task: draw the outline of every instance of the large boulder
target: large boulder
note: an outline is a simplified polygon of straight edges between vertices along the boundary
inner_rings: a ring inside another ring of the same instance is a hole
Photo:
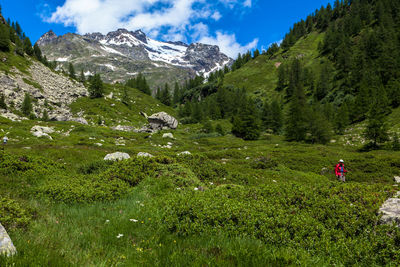
[[[155,132],[161,130],[176,129],[178,126],[178,120],[165,112],[160,112],[147,117],[149,124],[141,130],[149,132]]]
[[[121,161],[122,160],[128,159],[130,158],[129,154],[121,152],[114,152],[116,153],[108,154],[104,157],[104,160]]]
[[[0,255],[4,255],[10,256],[14,255],[16,253],[16,249],[14,246],[12,241],[6,231],[4,227],[0,224]]]
[[[400,192],[398,192],[395,197],[387,199],[379,210],[382,215],[381,220],[381,222],[385,224],[389,224],[393,223],[400,224],[400,198],[397,198],[400,196]]]

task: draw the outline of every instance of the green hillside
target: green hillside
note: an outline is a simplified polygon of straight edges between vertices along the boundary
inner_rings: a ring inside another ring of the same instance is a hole
[[[289,62],[295,58],[300,58],[305,62],[306,66],[311,68],[315,71],[319,69],[320,61],[323,59],[318,52],[318,46],[324,37],[323,33],[314,32],[302,38],[293,46],[287,51],[280,50],[279,52],[274,55],[272,59],[266,55],[261,55],[253,60],[252,60],[236,71],[228,73],[224,78],[224,85],[227,86],[243,87],[250,92],[258,96],[269,98],[277,97],[282,95],[275,90],[277,86],[278,78],[278,68],[280,64]]]

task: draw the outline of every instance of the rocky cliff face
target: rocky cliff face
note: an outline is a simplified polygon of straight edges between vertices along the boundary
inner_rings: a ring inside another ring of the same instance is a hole
[[[189,45],[181,42],[162,42],[149,38],[140,30],[132,32],[125,29],[119,29],[106,35],[99,33],[87,34],[83,36],[75,34],[68,34],[61,36],[56,36],[52,30],[42,36],[37,43],[49,60],[56,60],[62,67],[66,68],[69,62],[73,63],[77,71],[84,70],[85,74],[101,73],[107,82],[124,81],[140,73],[144,73],[152,85],[160,85],[166,82],[173,82],[186,79],[195,75],[207,75],[211,72],[232,64],[233,60],[220,52],[219,47],[197,43]]]
[[[25,93],[29,94],[32,100],[33,106],[33,114],[37,117],[42,117],[44,110],[48,110],[49,119],[60,121],[74,120],[80,122],[85,123],[84,118],[73,117],[68,106],[79,97],[88,95],[87,89],[82,84],[72,80],[60,74],[53,72],[42,64],[36,61],[32,61],[27,73],[24,73],[15,68],[9,73],[0,72],[0,94],[4,94],[6,103],[8,107],[13,107],[17,110],[20,110],[24,99]],[[0,109],[0,115],[13,120],[24,119],[8,111]]]

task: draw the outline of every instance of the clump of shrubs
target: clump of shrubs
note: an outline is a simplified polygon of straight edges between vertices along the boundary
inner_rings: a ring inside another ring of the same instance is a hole
[[[28,226],[32,217],[32,210],[27,210],[21,206],[18,202],[9,198],[0,196],[0,221],[3,226],[8,230],[16,228],[24,228]]]
[[[125,182],[117,179],[105,179],[92,175],[76,175],[72,176],[56,176],[48,180],[42,185],[38,187],[37,191],[38,195],[51,201],[67,203],[89,203],[99,201],[110,201],[118,199],[127,193],[129,189],[129,185]]]
[[[178,162],[187,167],[203,182],[217,182],[222,180],[222,179],[227,177],[228,173],[227,169],[223,165],[211,160],[205,156],[199,155],[187,155],[189,156],[179,157]]]

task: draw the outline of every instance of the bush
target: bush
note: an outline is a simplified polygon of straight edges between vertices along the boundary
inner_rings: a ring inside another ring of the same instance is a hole
[[[38,174],[41,173],[50,173],[58,169],[65,169],[65,166],[61,164],[44,158],[28,156],[24,155],[20,156],[11,155],[5,152],[0,151],[0,174],[12,174],[18,172],[22,172],[33,171]]]
[[[178,158],[178,162],[182,163],[185,166],[192,170],[195,175],[202,181],[215,182],[220,181],[228,175],[228,171],[226,169],[223,165],[211,160],[204,156],[196,155],[191,155],[187,156]]]
[[[315,256],[323,256],[345,265],[380,265],[400,263],[398,240],[400,240],[400,230],[396,227],[379,225],[378,209],[382,202],[394,192],[392,188],[376,185],[370,186],[350,184],[327,183],[318,185],[313,184],[305,185],[298,183],[286,183],[263,186],[261,188],[225,186],[203,192],[187,191],[170,195],[165,202],[165,211],[161,219],[163,226],[168,232],[182,236],[205,234],[213,235],[218,234],[226,234],[232,237],[244,236],[254,238],[278,248],[284,247],[293,249],[302,248],[308,251]]]
[[[31,211],[28,211],[21,207],[19,203],[14,200],[10,199],[6,197],[0,197],[0,212],[1,224],[8,230],[15,228],[24,228],[28,226],[32,217]]]
[[[46,181],[45,183],[38,187],[37,191],[38,195],[51,201],[67,203],[89,203],[97,201],[110,201],[115,200],[126,194],[129,189],[129,185],[121,180],[113,179],[103,179],[97,176],[91,176],[77,175],[75,176],[56,176]]]
[[[115,162],[112,161],[99,160],[97,161],[92,162],[88,163],[85,163],[82,165],[78,167],[78,172],[82,174],[90,174],[99,173],[106,170],[108,168]]]
[[[104,179],[113,180],[117,179],[126,182],[131,186],[135,186],[146,177],[153,177],[156,175],[157,163],[156,159],[154,158],[136,157],[138,158],[132,158],[128,160],[121,161],[114,164],[106,171],[101,175]]]

